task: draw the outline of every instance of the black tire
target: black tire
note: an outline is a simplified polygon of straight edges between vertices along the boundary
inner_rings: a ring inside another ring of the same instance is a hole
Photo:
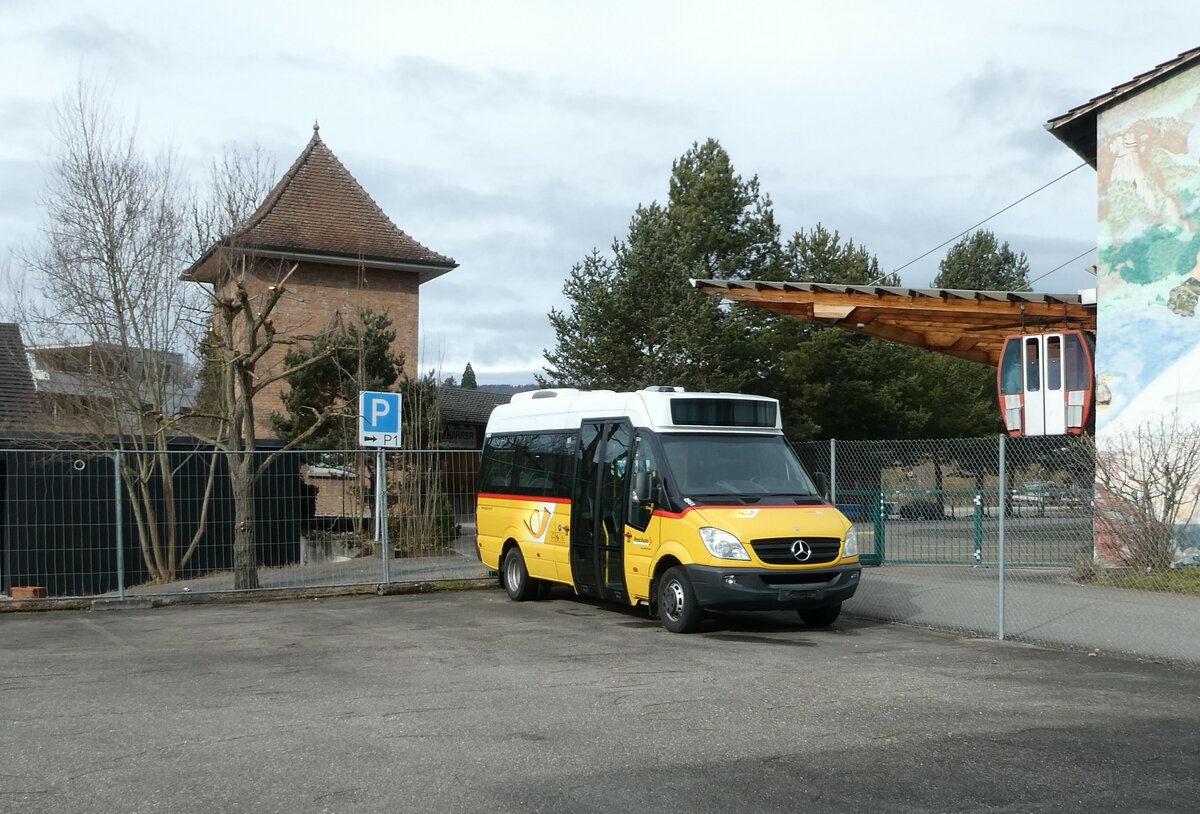
[[[822,628],[832,625],[839,616],[841,608],[841,602],[834,605],[818,608],[799,609],[798,613],[802,621],[809,627]]]
[[[535,598],[538,592],[537,581],[532,579],[529,575],[519,547],[513,546],[506,554],[502,565],[501,576],[505,590],[510,598],[515,601],[525,601]]]
[[[664,571],[657,588],[657,600],[660,619],[667,630],[673,633],[688,633],[694,631],[704,616],[694,589],[684,569],[676,565]]]

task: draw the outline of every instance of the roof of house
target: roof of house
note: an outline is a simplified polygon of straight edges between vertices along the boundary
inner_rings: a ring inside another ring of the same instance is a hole
[[[401,266],[421,272],[421,283],[458,267],[454,260],[422,245],[396,226],[321,139],[316,125],[312,137],[301,154],[266,197],[257,209],[225,239],[208,250],[183,276],[188,279],[212,283],[216,270],[204,266],[218,247],[223,246],[288,257],[380,268]]]
[[[1118,104],[1122,101],[1155,85],[1164,80],[1185,70],[1200,61],[1200,47],[1182,53],[1173,59],[1133,78],[1047,122],[1044,127],[1095,169],[1097,164],[1096,121],[1099,113]]]
[[[512,394],[494,393],[480,390],[450,386],[440,386],[439,393],[442,423],[486,424],[494,407],[509,403]]]
[[[0,429],[22,429],[28,427],[36,414],[36,396],[33,382],[20,332],[19,326],[13,323],[0,323]]]

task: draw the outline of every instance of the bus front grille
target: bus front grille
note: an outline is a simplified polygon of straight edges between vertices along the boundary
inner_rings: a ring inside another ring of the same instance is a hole
[[[827,563],[836,559],[840,549],[841,541],[837,538],[813,538],[795,536],[782,538],[771,538],[752,540],[751,545],[759,559],[764,563],[778,565],[805,565]],[[803,556],[807,547],[808,557]],[[800,541],[804,545],[797,545]]]

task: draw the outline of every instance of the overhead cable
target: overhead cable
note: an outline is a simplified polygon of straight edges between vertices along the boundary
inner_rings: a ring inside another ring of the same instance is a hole
[[[1097,250],[1098,246],[1094,246],[1054,268],[1029,281],[1028,285],[1032,288],[1033,284],[1043,279],[1053,273],[1079,260]]]
[[[871,282],[870,285],[874,285],[880,282],[885,277],[899,272],[971,232],[1012,208],[1072,174],[1089,164],[1083,162],[1073,168],[1025,195],[975,224],[927,251]]]

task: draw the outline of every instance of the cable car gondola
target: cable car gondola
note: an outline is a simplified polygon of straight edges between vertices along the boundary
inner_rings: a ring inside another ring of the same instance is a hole
[[[997,373],[997,390],[1002,419],[1009,436],[1083,435],[1094,431],[1095,398],[1094,393],[1094,336],[1082,330],[1067,329],[1052,333],[1018,334],[1005,337]]]

